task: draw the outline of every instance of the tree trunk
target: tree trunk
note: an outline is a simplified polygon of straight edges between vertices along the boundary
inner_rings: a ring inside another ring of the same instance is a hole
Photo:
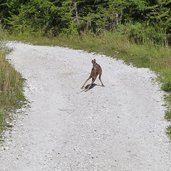
[[[77,23],[77,25],[78,27],[80,23],[79,18],[78,11],[77,4],[76,0],[73,0],[73,2],[75,13],[75,19]]]

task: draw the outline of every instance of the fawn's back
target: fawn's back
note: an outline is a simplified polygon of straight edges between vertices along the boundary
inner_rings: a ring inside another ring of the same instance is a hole
[[[96,63],[96,62],[95,58],[93,61],[92,59],[93,68],[92,68],[90,76],[95,79],[99,74],[99,77],[102,73],[102,69],[100,65]]]

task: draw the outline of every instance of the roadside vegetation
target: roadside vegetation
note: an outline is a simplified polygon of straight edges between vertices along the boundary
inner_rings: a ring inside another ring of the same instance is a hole
[[[41,45],[57,45],[70,47],[108,55],[116,58],[121,59],[138,67],[145,67],[149,68],[157,73],[158,77],[162,84],[161,88],[166,92],[166,102],[167,110],[165,116],[169,123],[171,120],[171,42],[171,0],[127,0],[92,0],[88,1],[84,0],[33,0],[35,1],[28,0],[24,1],[20,0],[3,0],[0,4],[1,9],[0,16],[3,31],[6,32],[6,40],[19,40]],[[168,135],[171,137],[171,125],[167,130]]]
[[[11,127],[10,123],[6,121],[9,120],[10,120],[10,113],[15,111],[22,106],[25,100],[23,93],[23,80],[21,76],[6,59],[5,57],[9,50],[8,50],[2,42],[2,39],[0,42],[0,133],[2,132],[5,127]]]

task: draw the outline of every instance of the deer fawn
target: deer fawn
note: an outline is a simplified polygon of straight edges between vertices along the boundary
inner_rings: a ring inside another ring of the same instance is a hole
[[[92,60],[93,67],[92,68],[90,75],[81,88],[83,89],[88,80],[92,78],[92,82],[89,86],[88,89],[92,86],[96,79],[99,74],[99,79],[103,87],[104,85],[102,82],[101,77],[102,73],[102,69],[100,65],[96,63],[96,62],[95,58],[94,60]]]

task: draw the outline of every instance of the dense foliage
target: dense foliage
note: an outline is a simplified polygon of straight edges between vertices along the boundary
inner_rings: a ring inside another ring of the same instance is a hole
[[[81,35],[87,32],[91,32],[95,34],[99,34],[105,30],[114,31],[118,31],[129,36],[131,41],[132,40],[138,43],[142,43],[148,40],[152,41],[154,43],[161,44],[166,46],[171,43],[171,0],[99,0],[1,0],[0,5],[1,10],[0,13],[0,17],[3,27],[14,33],[14,32],[19,33],[27,32],[34,33],[39,33],[46,36],[55,36],[62,33],[67,34],[77,34]]]

